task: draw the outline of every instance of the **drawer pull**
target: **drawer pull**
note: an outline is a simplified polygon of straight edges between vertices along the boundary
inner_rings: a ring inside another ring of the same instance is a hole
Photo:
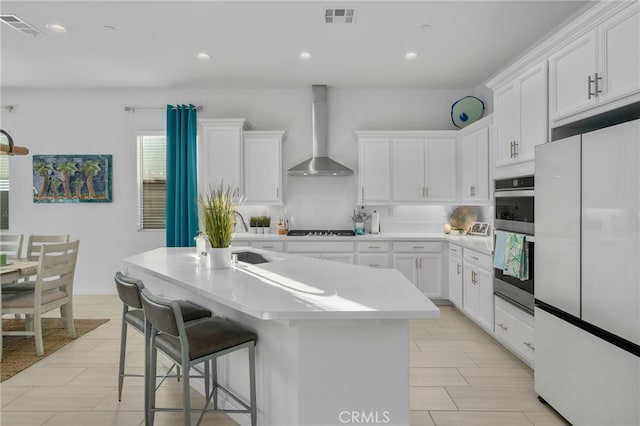
[[[378,249],[381,247],[379,246],[370,246],[372,245],[368,246],[368,248],[373,249]]]
[[[371,263],[367,266],[372,267],[380,267],[380,264],[373,264]]]
[[[263,248],[267,249],[271,249],[275,247],[271,245],[264,245]]]
[[[471,259],[475,260],[479,260],[479,258],[475,256],[470,256]]]
[[[530,349],[534,351],[535,351],[535,347],[529,342],[523,341],[523,344],[529,348]]]
[[[423,249],[426,247],[422,246],[413,246],[413,249]]]
[[[506,331],[507,329],[508,331],[508,327],[506,326],[502,323],[497,323],[497,325],[501,328]]]

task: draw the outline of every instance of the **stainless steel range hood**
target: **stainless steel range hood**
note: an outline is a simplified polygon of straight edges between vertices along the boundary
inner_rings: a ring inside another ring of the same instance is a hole
[[[333,160],[328,157],[328,118],[327,95],[327,85],[312,85],[312,157],[287,170],[288,175],[301,176],[349,176],[354,174],[353,170]]]

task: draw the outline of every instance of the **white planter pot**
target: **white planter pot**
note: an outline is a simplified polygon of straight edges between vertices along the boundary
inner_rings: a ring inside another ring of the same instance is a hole
[[[229,268],[231,264],[231,247],[227,247],[223,248],[213,248],[209,249],[209,256],[210,268],[215,269],[222,269]]]

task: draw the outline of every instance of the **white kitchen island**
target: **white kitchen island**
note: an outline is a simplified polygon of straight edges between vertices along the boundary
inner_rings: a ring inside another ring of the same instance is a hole
[[[259,336],[256,349],[258,425],[279,426],[366,424],[409,425],[409,318],[439,318],[439,309],[397,270],[377,269],[249,248],[235,248],[234,251],[249,251],[263,255],[273,261],[259,264],[239,263],[228,269],[214,270],[203,264],[192,248],[160,248],[124,258],[130,274],[143,280],[152,292],[170,298],[184,298],[210,308],[218,315],[234,319],[256,331]],[[218,360],[220,383],[242,395],[248,395],[247,352],[241,351]],[[249,424],[249,416],[235,415],[234,419],[242,424]],[[228,401],[226,407],[238,408]]]

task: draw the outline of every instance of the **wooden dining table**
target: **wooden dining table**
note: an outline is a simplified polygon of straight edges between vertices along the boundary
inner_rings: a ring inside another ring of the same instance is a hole
[[[36,275],[39,263],[37,260],[34,261],[18,259],[19,260],[10,260],[7,264],[0,266],[0,272],[1,286],[10,285],[20,278]],[[1,325],[0,328],[0,360],[2,356],[2,338]],[[2,297],[0,292],[0,320],[2,315],[1,308]]]

